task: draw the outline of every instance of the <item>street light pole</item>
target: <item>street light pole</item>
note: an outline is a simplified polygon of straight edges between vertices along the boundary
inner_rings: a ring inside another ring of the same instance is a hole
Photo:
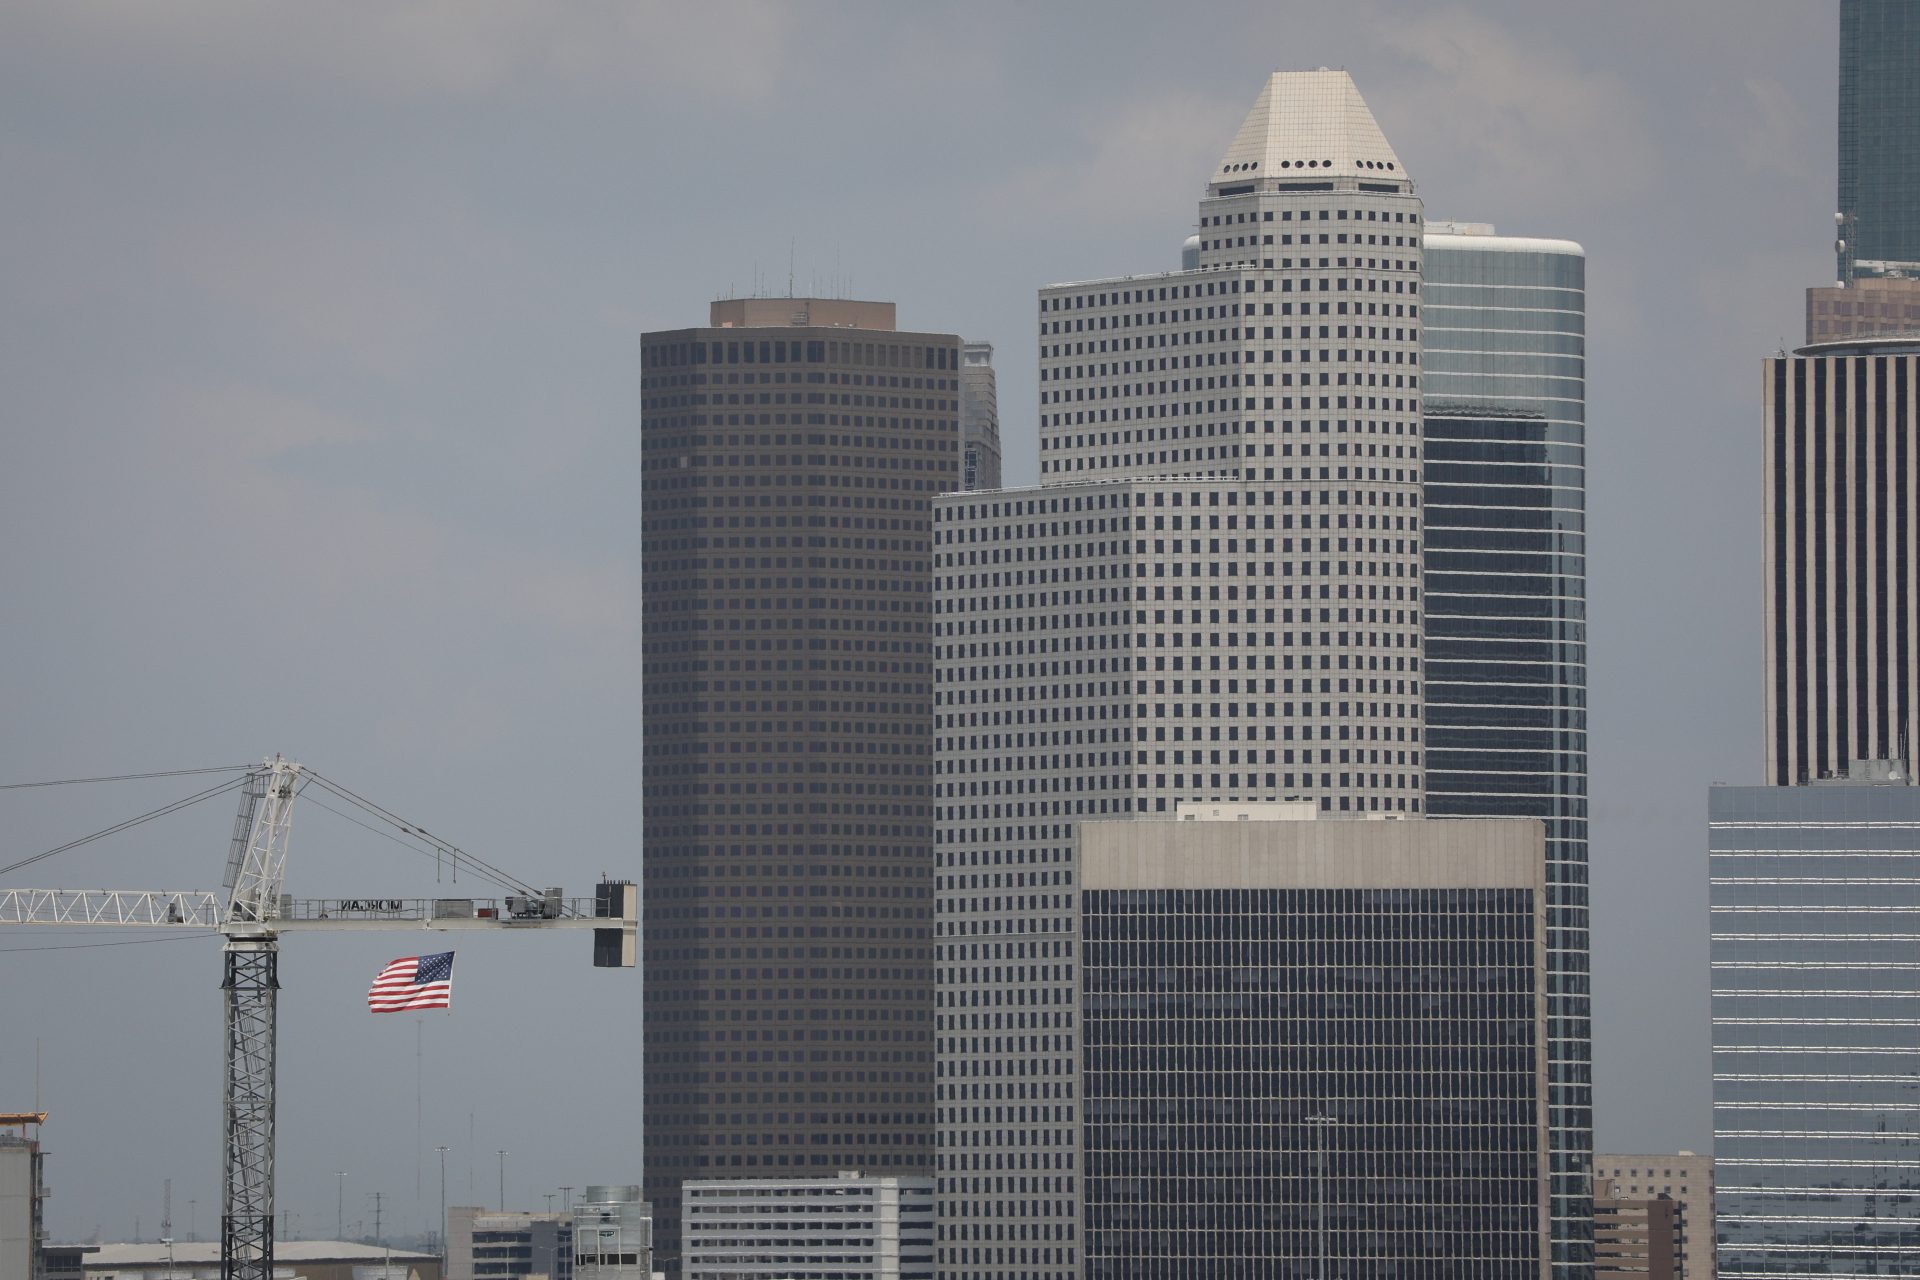
[[[443,1264],[443,1272],[447,1254],[446,1245],[446,1155],[449,1148],[443,1145],[435,1147],[440,1156],[440,1219],[438,1229],[440,1240],[440,1252]]]
[[[504,1166],[506,1157],[511,1153],[506,1150],[498,1150],[496,1154],[499,1158],[499,1187],[500,1211],[504,1213]]]

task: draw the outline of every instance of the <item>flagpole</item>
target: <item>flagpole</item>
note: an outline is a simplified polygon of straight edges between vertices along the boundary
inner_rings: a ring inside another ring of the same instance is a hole
[[[422,1056],[423,1016],[417,1013],[416,1018],[416,1206],[421,1197],[423,1144],[422,1129]]]

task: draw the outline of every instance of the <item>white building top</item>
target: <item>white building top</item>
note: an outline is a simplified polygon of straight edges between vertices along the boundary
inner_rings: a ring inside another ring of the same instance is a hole
[[[1406,182],[1408,177],[1349,74],[1343,70],[1273,72],[1210,179],[1215,188],[1264,178],[1289,181],[1337,177]]]

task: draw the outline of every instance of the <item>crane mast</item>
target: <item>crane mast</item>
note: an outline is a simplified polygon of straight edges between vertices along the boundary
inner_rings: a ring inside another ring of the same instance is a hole
[[[222,1280],[273,1280],[278,941],[272,923],[278,914],[299,765],[277,759],[249,772],[236,821],[225,880],[228,900],[224,923],[225,1080],[223,1094],[223,1157]]]
[[[593,899],[564,899],[559,889],[512,894],[503,901],[471,899],[328,899],[296,901],[283,894],[293,802],[301,785],[303,766],[276,758],[248,770],[241,791],[222,893],[0,889],[0,924],[89,925],[214,929],[223,934],[224,1053],[222,1280],[273,1280],[276,1051],[279,937],[286,930],[513,930],[527,928],[593,929],[595,967],[635,967],[638,887],[623,881],[603,881]]]

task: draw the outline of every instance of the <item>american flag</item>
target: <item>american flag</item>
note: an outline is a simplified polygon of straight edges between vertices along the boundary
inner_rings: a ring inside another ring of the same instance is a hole
[[[375,979],[368,996],[369,1009],[374,1012],[390,1012],[437,1008],[445,1009],[450,1007],[451,977],[454,952],[400,958],[387,965]]]

